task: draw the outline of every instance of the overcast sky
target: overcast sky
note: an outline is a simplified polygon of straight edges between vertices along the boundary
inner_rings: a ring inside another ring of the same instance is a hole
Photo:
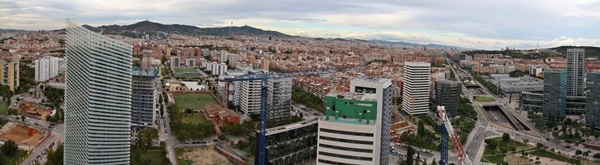
[[[498,49],[505,47],[526,48],[549,47],[564,45],[581,45],[600,46],[600,0],[380,0],[238,0],[97,0],[93,1],[83,0],[0,0],[0,28],[6,29],[47,30],[63,28],[67,17],[76,23],[96,26],[114,24],[125,25],[147,20],[167,24],[184,24],[202,27],[217,27],[228,26],[233,22],[234,26],[247,25],[269,30],[276,30],[287,34],[312,37],[376,39],[420,43],[432,43],[453,45],[471,48]]]

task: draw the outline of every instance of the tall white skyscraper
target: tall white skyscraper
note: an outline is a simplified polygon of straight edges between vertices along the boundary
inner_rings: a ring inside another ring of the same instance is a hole
[[[35,81],[41,82],[57,76],[58,74],[58,57],[47,56],[42,58],[41,58],[34,61],[35,67]]]
[[[126,165],[130,164],[130,136],[132,79],[132,46],[88,30],[67,20],[66,37],[67,76],[65,94],[65,130],[64,153],[64,164],[74,165],[97,164],[119,164]]]
[[[584,92],[584,87],[585,63],[584,65],[585,59],[585,50],[580,48],[574,49],[567,49],[567,96],[583,96]]]
[[[405,62],[404,67],[403,101],[402,106],[402,111],[406,112],[406,113],[415,115],[426,114],[429,112],[430,84],[430,74],[431,70],[430,67],[430,63],[418,62]]]
[[[392,96],[393,90],[391,80],[387,79],[371,78],[356,78],[350,82],[350,92],[331,92],[325,98],[325,117],[319,119],[318,124],[317,153],[317,160],[318,164],[388,164],[389,160],[390,146],[390,131],[393,100]]]

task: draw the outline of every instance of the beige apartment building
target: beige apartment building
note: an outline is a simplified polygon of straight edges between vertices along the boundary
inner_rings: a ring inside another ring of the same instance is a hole
[[[0,59],[0,78],[2,78],[0,81],[0,85],[7,85],[11,91],[13,91],[18,87],[19,83],[19,60],[17,59]]]

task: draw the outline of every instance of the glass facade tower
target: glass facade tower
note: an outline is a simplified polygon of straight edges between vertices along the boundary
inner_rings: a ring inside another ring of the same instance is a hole
[[[130,142],[131,104],[132,48],[131,46],[88,30],[67,20],[66,39],[67,77],[65,95],[65,131],[64,154],[64,164],[74,165],[95,164],[109,165],[114,164],[120,164],[125,165],[130,164]]]

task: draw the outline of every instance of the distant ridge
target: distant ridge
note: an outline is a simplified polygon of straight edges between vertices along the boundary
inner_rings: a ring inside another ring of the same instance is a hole
[[[433,44],[420,44],[408,42],[394,41],[373,40],[369,40],[369,42],[379,43],[382,44],[395,45],[408,46],[419,47],[423,47],[439,49],[451,49],[466,50],[470,50],[470,48],[467,48],[449,45]]]
[[[0,29],[0,32],[28,32],[28,30],[13,29]]]
[[[275,31],[264,30],[245,25],[240,27],[226,27],[204,28],[200,28],[193,26],[187,25],[175,24],[167,25],[149,21],[142,21],[137,23],[129,25],[107,25],[96,27],[91,26],[87,25],[81,25],[84,27],[93,31],[99,32],[102,31],[103,33],[112,34],[122,35],[132,37],[141,37],[145,33],[152,33],[161,32],[173,34],[194,35],[202,35],[225,36],[261,36],[284,37],[290,37],[292,36]]]

